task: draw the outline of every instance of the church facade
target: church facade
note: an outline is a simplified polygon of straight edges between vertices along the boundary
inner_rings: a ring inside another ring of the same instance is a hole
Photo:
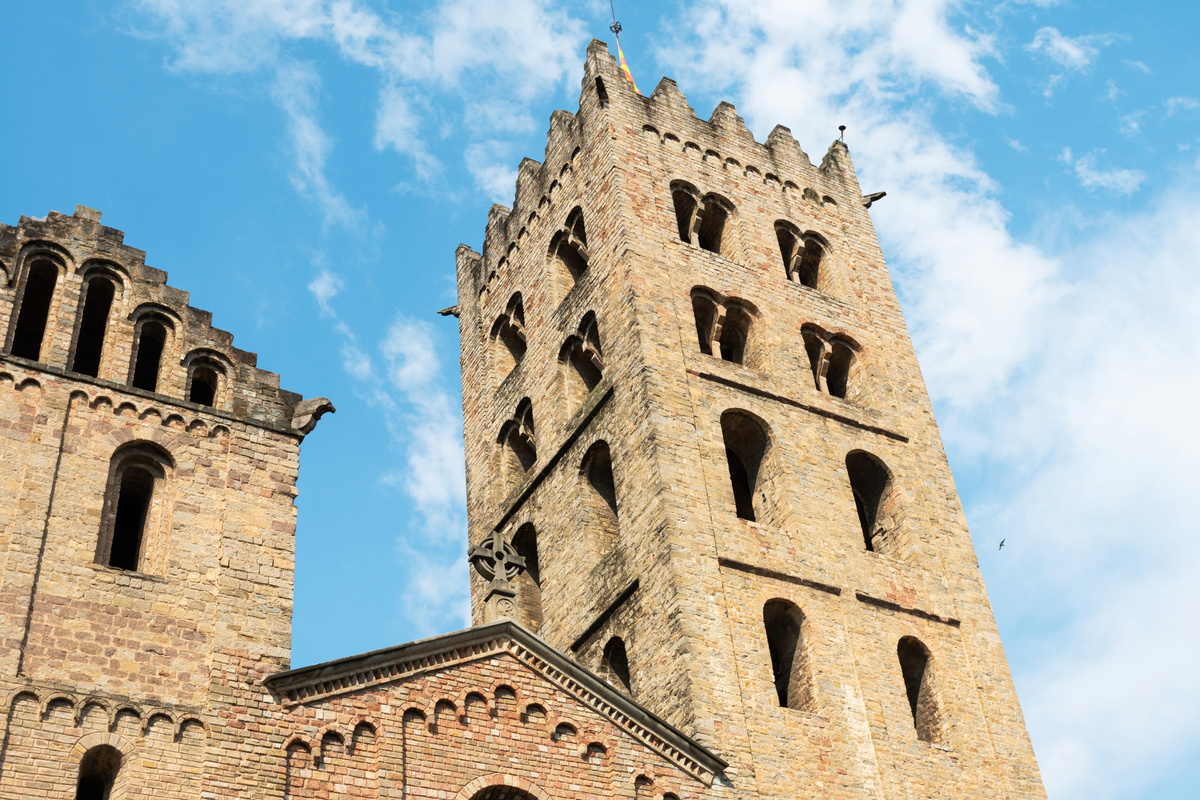
[[[1042,783],[925,387],[870,219],[846,146],[836,141],[816,166],[782,126],[758,144],[728,103],[701,121],[669,79],[644,98],[625,80],[602,42],[589,46],[578,112],[553,114],[544,161],[521,162],[513,208],[492,207],[481,254],[459,247],[457,307],[462,361],[473,628],[295,670],[289,664],[298,446],[333,405],[287,392],[247,354],[89,208],[0,228],[0,572],[0,687],[4,704],[0,798],[562,798],[1044,798]]]

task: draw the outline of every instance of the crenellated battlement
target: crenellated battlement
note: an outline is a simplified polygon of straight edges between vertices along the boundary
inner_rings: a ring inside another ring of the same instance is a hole
[[[0,330],[5,331],[3,357],[110,388],[149,395],[156,401],[188,407],[297,435],[318,408],[329,410],[328,402],[304,403],[300,395],[281,389],[278,374],[257,368],[257,354],[234,347],[232,333],[212,326],[212,313],[189,305],[190,293],[167,284],[167,272],[145,264],[145,251],[124,244],[124,232],[100,224],[101,212],[79,205],[71,216],[52,211],[43,219],[22,216],[16,227],[0,224]]]

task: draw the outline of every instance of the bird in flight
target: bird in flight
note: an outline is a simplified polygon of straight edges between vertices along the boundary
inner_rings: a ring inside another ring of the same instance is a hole
[[[1002,550],[1004,546],[1006,540],[1002,539],[999,545],[999,549]]]

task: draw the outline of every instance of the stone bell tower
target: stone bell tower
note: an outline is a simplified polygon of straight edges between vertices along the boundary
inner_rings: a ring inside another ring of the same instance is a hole
[[[591,43],[578,112],[553,114],[544,160],[521,162],[513,207],[490,210],[482,255],[460,246],[457,263],[471,543],[504,548],[518,621],[729,761],[725,779],[747,797],[1042,798],[1044,791],[927,393],[868,212],[846,145],[836,141],[816,166],[784,127],[777,127],[760,145],[726,102],[700,120],[672,81],[664,79],[649,98],[635,93],[602,43]],[[471,586],[476,622],[482,621],[496,585],[476,575]]]
[[[210,313],[191,306],[187,293],[166,284],[166,273],[145,264],[145,253],[123,243],[123,232],[101,225],[100,212],[80,206],[72,216],[52,212],[44,219],[22,217],[16,226],[0,225],[0,427],[0,690],[6,703],[0,750],[0,798],[216,797],[243,763],[269,763],[277,748],[265,738],[245,737],[246,720],[262,702],[261,678],[289,667],[299,443],[331,405],[323,398],[308,400],[280,388],[278,375],[256,368],[256,355],[233,347],[233,335],[213,327]]]

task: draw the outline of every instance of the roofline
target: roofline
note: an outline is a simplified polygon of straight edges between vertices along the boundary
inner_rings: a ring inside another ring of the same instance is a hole
[[[502,637],[511,639],[582,687],[590,691],[632,721],[646,728],[672,747],[684,753],[715,775],[721,774],[728,765],[726,761],[683,732],[619,691],[515,621],[504,619],[495,622],[270,675],[261,682],[264,686],[278,695],[317,683],[337,680],[365,670],[376,669],[402,661],[411,661],[461,647],[481,644]]]

